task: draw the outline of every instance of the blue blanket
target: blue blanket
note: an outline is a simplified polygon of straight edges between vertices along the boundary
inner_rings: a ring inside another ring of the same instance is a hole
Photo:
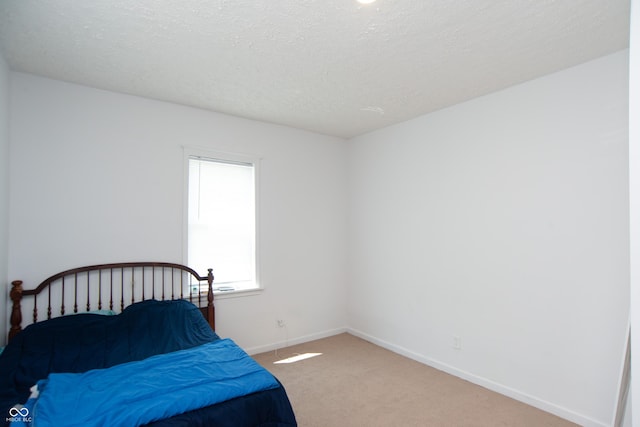
[[[0,426],[11,407],[28,399],[31,387],[52,373],[79,373],[143,359],[156,355],[194,347],[218,339],[217,335],[213,332],[196,306],[184,300],[166,301],[150,300],[130,305],[118,316],[105,316],[93,314],[82,314],[60,317],[30,325],[14,337],[0,356]]]
[[[222,339],[193,348],[155,356],[140,361],[130,362],[104,369],[98,369],[78,374],[52,374],[46,379],[38,382],[39,397],[28,402],[29,412],[32,417],[34,427],[107,425],[112,426],[136,426],[172,416],[255,392],[280,387],[274,377],[252,359],[230,339]]]

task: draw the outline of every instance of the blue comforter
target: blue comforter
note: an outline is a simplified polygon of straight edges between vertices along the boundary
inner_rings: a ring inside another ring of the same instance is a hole
[[[219,340],[218,336],[212,331],[197,307],[186,301],[155,301],[151,300],[131,305],[117,316],[102,316],[94,314],[83,314],[61,317],[37,323],[29,326],[12,340],[0,356],[0,426],[16,411],[15,404],[27,402],[30,387],[55,373],[84,373],[91,370],[108,368],[125,363],[142,360],[154,356],[193,348]],[[242,396],[164,419],[148,423],[156,427],[170,427],[179,426],[202,427],[214,425],[218,427],[296,426],[295,417],[284,389],[280,384],[278,387]]]
[[[122,364],[106,369],[94,370],[79,374],[52,374],[46,379],[38,382],[39,398],[30,400],[29,405],[34,427],[103,425],[114,426],[138,426],[152,421],[166,418],[205,406],[255,392],[280,387],[274,377],[252,359],[230,339],[224,339],[189,349],[156,356],[140,361]]]
[[[16,403],[26,401],[29,396],[29,388],[52,373],[78,373],[142,359],[159,354],[190,348],[219,339],[206,322],[197,307],[187,301],[161,301],[149,300],[129,306],[118,316],[105,316],[94,314],[82,314],[60,317],[30,325],[10,342],[0,356],[0,421],[4,420],[4,414]]]

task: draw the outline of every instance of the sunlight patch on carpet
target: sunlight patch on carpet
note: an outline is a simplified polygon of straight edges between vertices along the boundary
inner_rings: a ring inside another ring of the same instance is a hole
[[[285,364],[294,363],[303,360],[322,355],[322,353],[303,353],[305,354],[300,354],[287,358],[274,362],[274,364]]]

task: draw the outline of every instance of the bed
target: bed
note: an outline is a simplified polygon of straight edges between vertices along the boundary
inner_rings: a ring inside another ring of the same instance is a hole
[[[21,281],[13,282],[10,294],[12,305],[8,345],[0,355],[0,409],[4,415],[0,417],[6,424],[47,426],[51,425],[196,426],[240,427],[245,426],[284,427],[297,425],[293,411],[283,386],[230,339],[219,337],[215,332],[215,319],[212,270],[204,277],[188,267],[177,264],[144,262],[140,263],[106,264],[72,269],[52,276],[33,289],[25,290]],[[25,313],[30,314],[31,324],[23,329],[22,322]]]

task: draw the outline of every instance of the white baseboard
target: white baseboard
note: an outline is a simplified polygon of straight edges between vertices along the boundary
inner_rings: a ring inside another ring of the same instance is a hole
[[[583,415],[530,395],[484,378],[459,369],[449,365],[411,351],[402,347],[377,338],[355,329],[347,328],[346,332],[396,353],[460,378],[506,396],[555,415],[585,427],[610,427],[610,426]]]
[[[253,355],[266,352],[271,351],[285,347],[299,344],[340,334],[348,331],[346,327],[342,327],[317,333],[287,339],[270,344],[244,349],[249,355]]]

